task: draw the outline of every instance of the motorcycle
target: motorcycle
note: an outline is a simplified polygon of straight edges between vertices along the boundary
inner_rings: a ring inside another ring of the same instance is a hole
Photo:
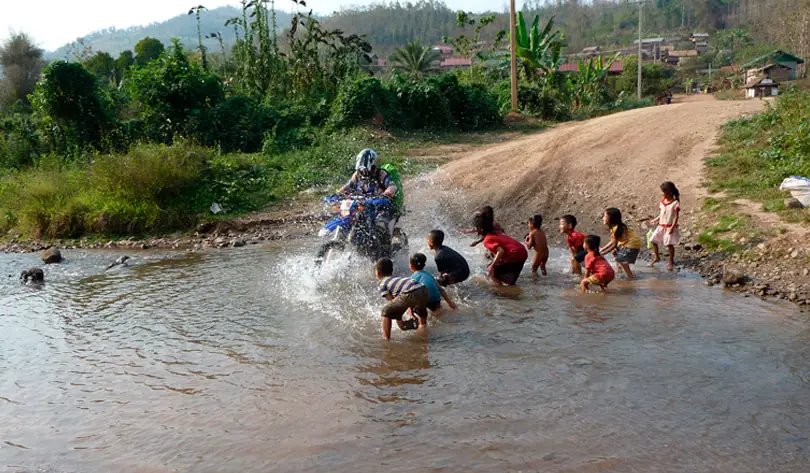
[[[379,212],[390,209],[391,205],[390,199],[383,197],[349,196],[332,196],[323,199],[325,203],[337,216],[322,227],[318,235],[322,240],[316,258],[316,265],[320,266],[348,249],[352,249],[357,253],[375,260],[385,257],[391,257],[407,245],[407,238],[400,228],[395,228],[390,232],[387,226],[377,224],[377,216]]]

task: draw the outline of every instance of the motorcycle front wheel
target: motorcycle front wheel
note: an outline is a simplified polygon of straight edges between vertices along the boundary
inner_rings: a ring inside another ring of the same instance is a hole
[[[345,242],[341,241],[330,241],[322,244],[317,253],[315,262],[318,268],[332,260],[345,250]]]

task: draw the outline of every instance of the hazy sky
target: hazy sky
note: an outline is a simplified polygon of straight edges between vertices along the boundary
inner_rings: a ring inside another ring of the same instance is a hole
[[[210,9],[225,5],[238,6],[239,2],[234,0],[36,0],[0,0],[0,39],[6,39],[11,31],[29,33],[45,50],[52,50],[91,32],[110,27],[123,28],[163,21],[177,15],[186,13],[190,7],[201,4]],[[320,13],[328,13],[336,10],[343,6],[376,3],[372,0],[309,0],[306,5]],[[468,0],[445,0],[449,8],[461,8],[474,11],[503,9],[502,1]],[[289,8],[283,0],[277,0],[276,5],[285,10]]]

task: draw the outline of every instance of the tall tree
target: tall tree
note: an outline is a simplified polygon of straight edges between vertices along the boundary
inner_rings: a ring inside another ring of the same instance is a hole
[[[28,103],[28,95],[32,93],[43,69],[43,50],[35,45],[32,39],[24,33],[15,33],[0,46],[0,66],[2,66],[2,80],[0,80],[0,106],[8,106],[19,100]]]
[[[135,61],[137,65],[142,66],[146,65],[151,61],[158,58],[163,52],[165,48],[163,44],[158,39],[147,37],[137,43],[135,47]]]
[[[202,66],[204,70],[208,70],[207,58],[206,54],[207,48],[203,44],[203,37],[201,29],[200,17],[201,11],[207,10],[206,6],[200,5],[199,6],[193,7],[189,10],[188,15],[194,14],[196,19],[197,34],[198,44],[198,49],[201,56]]]

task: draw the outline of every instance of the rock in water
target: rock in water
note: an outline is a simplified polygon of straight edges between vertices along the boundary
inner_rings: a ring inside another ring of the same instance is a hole
[[[20,279],[23,284],[30,282],[37,283],[44,283],[44,273],[42,269],[34,267],[27,270],[21,272]]]
[[[108,270],[116,266],[127,266],[127,262],[130,258],[129,257],[125,255],[120,257],[114,262],[107,267],[106,270]]]
[[[723,272],[722,279],[724,286],[728,287],[737,284],[744,284],[746,278],[744,273],[740,267],[735,265],[729,264],[725,264],[723,268]]]
[[[799,209],[803,208],[802,202],[795,198],[790,198],[785,200],[785,207],[789,209]]]
[[[234,239],[231,243],[231,247],[235,248],[244,247],[246,244],[247,243],[243,240],[241,239]]]
[[[40,256],[45,264],[50,264],[61,263],[63,259],[60,250],[57,248],[48,248],[40,252]]]

